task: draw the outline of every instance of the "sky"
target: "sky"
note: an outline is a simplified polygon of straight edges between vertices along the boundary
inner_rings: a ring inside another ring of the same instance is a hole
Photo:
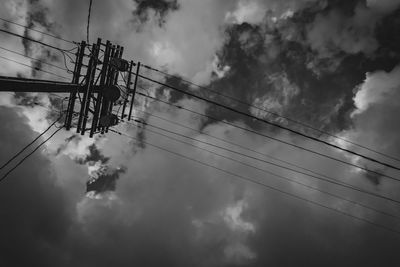
[[[133,115],[147,124],[121,123],[114,129],[124,135],[111,132],[91,138],[62,130],[0,183],[0,266],[308,266],[398,266],[400,242],[400,207],[398,203],[323,181],[309,175],[328,178],[400,202],[400,175],[398,171],[347,153],[178,92],[141,80],[138,85],[150,96],[172,104],[167,104],[137,95]],[[47,33],[73,41],[109,40],[124,47],[123,58],[140,62],[173,75],[167,76],[155,71],[143,70],[144,75],[260,118],[396,166],[400,166],[400,127],[398,122],[400,89],[400,0],[93,0],[88,37],[87,30],[89,0],[0,0],[0,28],[65,49],[74,48],[73,44],[42,34]],[[50,125],[66,102],[52,94],[0,92],[0,164],[5,162]],[[64,60],[59,51],[0,32],[0,75],[70,82],[71,75],[65,71],[24,57],[28,56],[64,68]],[[290,146],[286,142],[369,169],[372,173]],[[94,189],[87,193],[87,181],[94,179]],[[350,140],[380,153],[343,141]],[[31,31],[12,23],[17,23],[42,32]],[[50,136],[57,128],[53,127],[41,140]],[[208,115],[200,117],[187,109]],[[276,165],[292,168],[301,173],[281,168]],[[12,165],[0,171],[2,176]],[[3,57],[26,64],[18,64]],[[74,67],[67,59],[67,67]]]

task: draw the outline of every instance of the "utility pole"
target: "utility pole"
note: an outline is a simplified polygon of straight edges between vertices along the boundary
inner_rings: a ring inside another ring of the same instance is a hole
[[[64,125],[66,130],[70,130],[75,127],[78,134],[84,135],[89,131],[89,138],[99,133],[107,133],[109,128],[118,124],[124,117],[126,106],[130,101],[129,120],[132,112],[134,96],[136,89],[138,75],[140,64],[136,64],[132,61],[128,62],[122,58],[124,47],[117,45],[113,45],[109,40],[105,43],[99,38],[96,43],[89,45],[84,41],[80,42],[75,57],[73,76],[71,83],[43,80],[0,76],[0,91],[21,92],[64,93],[69,93],[69,99],[65,117]],[[119,77],[121,73],[127,73],[128,79],[126,82],[126,91],[121,94],[121,89],[117,85]],[[112,109],[122,95],[123,109],[121,116],[114,114]],[[132,68],[137,65],[134,87],[131,90]],[[77,107],[76,103],[79,99],[80,106]],[[127,100],[131,95],[131,101]]]

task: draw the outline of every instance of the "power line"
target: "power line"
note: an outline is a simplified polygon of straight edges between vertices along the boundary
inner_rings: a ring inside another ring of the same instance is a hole
[[[0,58],[13,62],[17,64],[25,66],[35,70],[38,71],[52,75],[63,79],[69,80],[71,79],[63,76],[61,76],[60,75],[47,71],[43,70],[37,67],[33,67],[27,64],[19,62],[20,61],[16,61],[12,59],[11,59],[1,56],[0,57]]]
[[[289,167],[278,164],[265,160],[255,157],[227,148],[211,143],[191,137],[178,133],[156,126],[147,123],[145,124],[149,126],[163,131],[195,141],[201,143],[211,146],[233,153],[251,159],[277,167],[283,169],[296,173],[320,180],[333,184],[354,190],[363,193],[379,198],[390,201],[395,203],[400,204],[400,200],[398,200],[385,196],[368,191],[361,189],[349,184],[340,181],[340,182],[335,179],[330,178],[326,179],[322,177],[303,172]]]
[[[212,146],[234,153],[265,163],[293,172],[300,174],[332,184],[346,188],[365,194],[378,198],[379,198],[399,204],[400,204],[400,201],[387,196],[382,195],[359,188],[351,184],[340,181],[336,179],[314,171],[286,161],[264,154],[254,150],[249,149],[228,141],[224,139],[215,137],[211,135],[195,130],[194,131],[207,135],[227,143],[240,147],[273,159],[282,162],[308,172],[310,173],[305,173],[289,167],[277,164],[272,162],[249,156],[245,154],[216,145],[217,144],[210,143],[184,135],[174,132],[167,130],[163,128],[162,130],[170,133],[190,139]],[[152,127],[159,128],[152,125],[148,123],[145,124]],[[131,124],[130,121],[126,123]],[[140,123],[144,124],[142,121]]]
[[[302,167],[296,164],[272,156],[247,147],[230,141],[226,139],[220,138],[211,134],[205,132],[188,126],[175,121],[170,120],[164,117],[163,117],[138,109],[135,110],[138,111],[149,116],[157,118],[161,120],[166,121],[170,123],[190,130],[213,138],[215,139],[223,142],[240,148],[257,154],[262,156],[267,157],[272,159],[289,165],[300,169],[305,170],[318,175],[323,176],[325,176],[324,175]]]
[[[269,139],[291,146],[311,153],[341,163],[357,168],[364,171],[388,178],[393,180],[400,181],[400,180],[391,176],[375,171],[369,169],[356,164],[327,155],[320,152],[297,145],[284,140],[261,133],[238,125],[217,119],[215,117],[191,110],[181,106],[176,105],[167,101],[162,100],[142,93],[137,91],[137,94],[144,97],[149,98],[162,103],[167,104],[176,108],[184,110],[200,116],[206,117],[214,121],[226,124],[242,130],[250,132]]]
[[[30,146],[34,143],[42,136],[51,129],[51,127],[55,125],[60,118],[59,118],[53,122],[49,127],[42,132],[33,140],[28,144],[25,146],[17,153],[5,163],[0,167],[0,171],[1,170],[5,167],[12,161],[16,158],[22,153]]]
[[[29,157],[35,152],[43,145],[51,139],[54,135],[60,131],[63,127],[59,128],[54,132],[46,139],[41,143],[31,152],[22,159],[11,169],[4,175],[0,178],[0,183],[4,181],[11,172],[12,172],[19,166]]]
[[[20,53],[0,46],[0,49],[2,49],[9,52],[25,57],[41,63],[47,65],[51,66],[55,68],[57,68],[61,70],[64,70],[68,72],[69,70],[53,64],[37,59],[23,54],[24,53]]]
[[[400,168],[384,162],[375,159],[358,153],[348,149],[344,148],[305,134],[300,132],[278,124],[273,122],[268,121],[266,120],[242,111],[233,108],[217,102],[213,100],[208,99],[186,91],[176,87],[166,84],[148,77],[138,74],[138,76],[144,79],[152,82],[169,88],[187,95],[201,100],[212,104],[225,109],[236,113],[250,118],[267,124],[287,131],[311,140],[334,148],[365,159],[378,164],[400,171]],[[399,179],[391,177],[387,177],[399,181]]]
[[[391,228],[381,224],[379,224],[364,218],[358,217],[352,214],[339,209],[335,208],[329,206],[300,196],[283,190],[276,187],[265,184],[261,182],[238,174],[210,164],[190,157],[157,145],[152,144],[148,142],[141,140],[142,143],[177,156],[197,163],[204,166],[215,169],[222,172],[239,179],[258,185],[268,189],[272,191],[278,192],[293,198],[330,210],[343,215],[366,223],[385,230],[396,233],[396,234],[400,234],[400,231]],[[122,135],[131,139],[137,140],[137,138],[115,130],[109,129],[112,132],[119,135]]]
[[[318,187],[312,186],[284,176],[275,173],[241,161],[231,157],[220,154],[214,151],[203,148],[192,143],[186,142],[181,140],[159,132],[147,129],[146,131],[162,136],[180,143],[188,145],[207,152],[229,160],[240,164],[260,171],[271,175],[284,180],[288,181],[288,182],[297,184],[309,189],[328,195],[337,199],[345,201],[384,215],[388,216],[393,218],[400,219],[400,217],[396,215],[383,211],[377,209],[356,201],[344,197],[324,190],[319,189]],[[142,128],[138,125],[133,125],[140,128]],[[184,136],[187,138],[192,139],[186,136]],[[197,138],[196,141],[200,141]]]
[[[271,111],[249,103],[231,96],[223,94],[221,92],[211,89],[206,86],[199,85],[181,77],[181,76],[170,74],[164,71],[162,71],[147,65],[142,66],[148,69],[157,72],[169,77],[177,78],[186,83],[197,87],[213,93],[217,95],[221,96],[256,109],[267,113],[276,117],[284,119],[288,121],[302,126],[313,130],[321,134],[325,134],[326,135],[337,139],[353,145],[375,153],[393,160],[400,162],[400,159],[378,151],[374,149],[368,147],[354,142],[339,136],[333,134],[326,131],[321,130],[315,127],[302,122],[301,122]]]
[[[40,45],[48,47],[62,52],[73,54],[70,50],[63,49],[56,47],[52,45],[50,45],[41,41],[40,41],[30,38],[29,37],[18,34],[2,29],[0,29],[0,32],[2,32],[18,37],[25,39],[32,42],[39,43]],[[72,48],[71,50],[73,50]]]
[[[75,44],[75,42],[68,40],[58,36],[54,35],[41,31],[34,29],[31,28],[21,24],[8,20],[4,19],[5,18],[0,18],[0,20],[5,22],[13,24],[24,28],[31,31],[37,32],[50,37],[61,40],[67,42],[71,44]]]

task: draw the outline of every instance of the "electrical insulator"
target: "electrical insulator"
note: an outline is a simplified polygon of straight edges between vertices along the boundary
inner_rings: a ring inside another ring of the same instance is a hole
[[[118,116],[114,114],[107,114],[109,115],[102,116],[99,121],[99,125],[103,127],[109,127],[114,126],[118,124]]]
[[[119,89],[117,86],[113,85],[106,85],[101,88],[102,92],[104,98],[111,102],[115,102],[116,101],[120,98],[121,94]]]
[[[128,71],[129,67],[129,62],[123,59],[117,58],[111,58],[110,61],[110,65],[111,65],[119,71],[123,72]]]

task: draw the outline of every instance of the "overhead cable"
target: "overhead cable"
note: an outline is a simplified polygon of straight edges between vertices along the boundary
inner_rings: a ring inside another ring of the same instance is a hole
[[[67,42],[71,44],[75,44],[75,42],[71,41],[55,35],[47,33],[47,32],[42,31],[34,29],[31,28],[26,26],[9,20],[2,18],[0,18],[0,20],[5,22],[19,26],[24,28],[28,30],[43,34],[44,35]]]
[[[63,79],[69,80],[71,79],[64,76],[59,75],[52,72],[46,71],[37,67],[34,67],[24,63],[8,58],[1,56],[0,57],[1,58],[7,60],[11,62],[13,62],[17,64],[25,66],[35,70],[38,71],[52,75]]]
[[[34,143],[42,136],[51,129],[51,127],[55,125],[59,119],[59,118],[53,122],[49,127],[42,132],[34,139],[28,144],[25,146],[17,153],[12,157],[5,163],[0,167],[0,171],[1,170],[4,168],[12,161],[16,158],[22,153],[29,147]]]
[[[334,208],[316,201],[308,199],[304,197],[283,190],[278,188],[247,177],[238,174],[199,160],[179,153],[165,148],[157,145],[152,144],[146,141],[141,140],[141,142],[147,145],[169,153],[196,163],[219,171],[241,180],[249,182],[263,187],[270,190],[270,191],[274,191],[299,200],[327,209],[351,218],[361,221],[379,228],[381,228],[400,235],[400,231],[364,218],[359,217],[350,213],[344,211],[338,208]],[[114,130],[110,128],[109,130],[116,134],[121,135],[134,140],[139,140],[134,137],[124,133]]]
[[[209,115],[191,110],[181,106],[150,96],[140,92],[137,92],[138,95],[155,100],[156,101],[167,104],[179,109],[185,110],[192,113],[197,115],[206,117],[214,121],[223,123],[245,131],[250,132],[281,143],[300,149],[325,158],[336,161],[340,163],[348,165],[373,174],[388,178],[393,180],[400,181],[398,178],[393,177],[386,174],[371,170],[367,168],[347,161],[331,156],[325,154],[293,143],[256,131],[245,127],[240,126],[236,124],[223,121]]]
[[[12,53],[28,58],[41,63],[58,69],[67,71],[68,72],[69,70],[65,68],[63,68],[59,66],[37,59],[33,57],[28,56],[10,49],[6,48],[0,46],[0,49],[2,49],[11,53]]]
[[[0,29],[0,32],[3,32],[17,37],[25,39],[32,42],[39,43],[40,45],[48,47],[62,52],[73,54],[70,50],[62,49],[57,47],[43,42],[38,40],[32,39],[32,38],[8,31],[9,30]],[[73,50],[72,48],[71,50]]]
[[[326,135],[345,142],[372,152],[399,162],[400,162],[400,159],[392,156],[385,153],[380,152],[375,149],[373,149],[364,145],[359,144],[355,142],[322,130],[310,125],[294,119],[282,115],[249,103],[231,96],[223,94],[216,90],[211,89],[206,86],[199,85],[181,77],[182,76],[170,74],[168,72],[162,71],[147,65],[143,65],[143,67],[162,74],[166,76],[176,78],[186,83],[197,87],[215,94],[229,99],[258,110],[277,117],[284,119],[288,121],[302,126],[306,128],[312,129],[320,134],[324,134]]]
[[[311,140],[334,148],[348,153],[378,164],[400,171],[400,168],[396,166],[390,164],[361,154],[353,151],[319,139],[281,125],[250,114],[233,108],[220,103],[192,93],[188,92],[184,90],[161,82],[145,76],[138,74],[141,78],[152,82],[166,87],[184,94],[201,100],[214,105],[236,113],[250,118],[267,124],[284,130]],[[395,178],[391,177],[387,177],[399,181],[400,179]]]
[[[257,170],[271,175],[280,179],[286,180],[291,183],[297,184],[308,189],[319,192],[323,194],[328,195],[334,198],[345,201],[347,202],[361,207],[393,218],[400,219],[400,216],[380,210],[362,203],[339,195],[334,193],[329,192],[325,190],[319,189],[318,187],[306,184],[298,181],[298,180],[286,177],[270,171],[244,162],[239,160],[219,153],[194,144],[190,142],[186,142],[177,138],[161,133],[161,132],[148,129],[145,130],[149,132],[175,141],[184,144],[188,145],[207,152],[220,157],[240,164]],[[133,125],[137,127],[144,128],[137,125]],[[186,138],[192,139],[186,136],[184,137]],[[210,146],[219,148],[213,145]],[[197,142],[201,140],[196,139]]]
[[[164,129],[162,130],[173,134],[181,136],[204,144],[212,146],[234,153],[265,163],[272,165],[276,167],[300,174],[311,178],[316,179],[332,184],[346,188],[361,193],[392,202],[400,205],[400,201],[384,195],[379,194],[357,187],[353,185],[311,170],[312,169],[302,167],[296,164],[291,163],[262,153],[257,153],[271,158],[276,160],[295,167],[300,169],[306,171],[306,173],[286,166],[254,157],[223,147],[217,145],[213,143],[211,143],[174,132]],[[229,143],[227,140],[218,138],[220,140],[224,142]],[[216,138],[215,137],[199,131],[200,134],[204,134]],[[155,127],[147,122],[146,125],[149,125],[151,127]],[[134,125],[133,123],[127,122],[126,123]],[[239,147],[237,144],[231,143],[232,144]],[[258,151],[250,150],[256,152]],[[143,124],[143,121],[140,122]]]
[[[62,129],[62,128],[63,127],[59,128],[54,132],[46,139],[41,143],[31,152],[22,159],[11,169],[5,174],[0,178],[0,183],[4,181],[8,176],[11,173],[27,159],[43,145],[47,142],[56,134]]]
[[[243,153],[221,146],[195,138],[191,137],[172,131],[147,123],[145,125],[179,136],[201,143],[221,149],[226,151],[232,153],[254,160],[264,163],[286,170],[326,182],[339,186],[340,186],[362,193],[366,194],[385,200],[393,202],[400,205],[400,200],[397,200],[390,197],[378,194],[356,187],[353,185],[331,178],[326,178],[301,171],[285,166],[259,158]],[[136,121],[139,122],[141,121]]]

